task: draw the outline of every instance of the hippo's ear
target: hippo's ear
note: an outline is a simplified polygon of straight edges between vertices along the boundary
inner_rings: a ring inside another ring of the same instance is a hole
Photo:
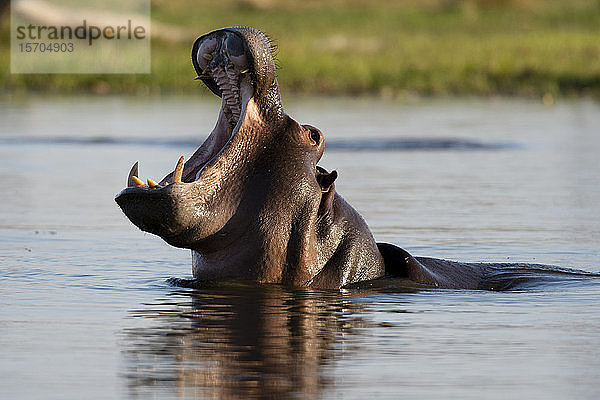
[[[329,173],[329,172],[320,166],[316,166],[316,178],[321,188],[322,193],[327,193],[334,188],[334,182],[337,178],[338,174],[335,170]]]
[[[333,171],[329,173],[323,168],[317,166],[317,170],[316,177],[318,183],[321,188],[322,195],[318,213],[319,216],[323,215],[329,212],[332,206],[335,193],[335,187],[334,182],[338,176],[337,171]]]

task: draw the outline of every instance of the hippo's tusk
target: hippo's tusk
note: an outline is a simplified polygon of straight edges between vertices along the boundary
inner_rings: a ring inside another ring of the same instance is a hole
[[[138,186],[146,184],[140,179],[136,176],[135,175],[131,177],[132,184],[129,186]]]
[[[134,165],[132,167],[129,173],[127,181],[127,186],[133,186],[137,183],[133,180],[133,177],[137,177],[139,175],[138,170],[138,162],[136,161]]]
[[[153,188],[158,186],[158,184],[156,182],[149,178],[147,178],[147,183],[150,188]]]
[[[184,163],[184,156],[181,156],[179,159],[174,172],[173,179],[173,183],[182,182],[182,178]]]

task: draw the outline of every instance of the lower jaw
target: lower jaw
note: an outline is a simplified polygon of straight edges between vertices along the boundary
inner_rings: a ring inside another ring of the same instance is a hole
[[[195,279],[202,280],[218,280],[231,279],[254,280],[258,278],[248,269],[247,260],[247,254],[240,252],[236,252],[233,256],[229,248],[213,253],[212,256],[208,256],[195,250],[191,250],[192,256],[192,274]],[[225,259],[228,261],[220,261]],[[224,255],[220,256],[221,252]]]

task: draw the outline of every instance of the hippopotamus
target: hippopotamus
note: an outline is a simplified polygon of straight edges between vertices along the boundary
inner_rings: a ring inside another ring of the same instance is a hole
[[[415,257],[396,245],[376,242],[367,224],[359,214],[335,189],[337,171],[328,171],[317,165],[323,154],[325,143],[324,133],[312,125],[298,123],[283,110],[270,40],[258,30],[247,27],[228,27],[202,35],[193,44],[191,58],[197,76],[221,101],[221,108],[214,128],[205,141],[185,163],[181,156],[174,170],[158,182],[149,179],[145,182],[138,178],[138,164],[134,165],[128,177],[128,186],[116,196],[116,201],[129,220],[142,230],[159,236],[171,245],[192,250],[192,274],[197,281],[239,279],[262,283],[326,289],[338,289],[352,284],[391,276],[406,279],[416,284],[443,288],[502,289],[530,275],[523,271],[544,270],[543,265],[460,263],[440,259]]]

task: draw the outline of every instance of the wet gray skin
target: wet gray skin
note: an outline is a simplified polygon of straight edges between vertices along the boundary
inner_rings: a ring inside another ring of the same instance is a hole
[[[258,30],[245,27],[232,27],[215,31],[199,37],[192,47],[192,62],[199,78],[222,102],[216,125],[206,140],[187,161],[159,182],[145,184],[138,179],[137,162],[130,174],[127,187],[117,195],[116,201],[131,222],[142,230],[159,236],[171,245],[192,250],[192,268],[194,277],[199,280],[241,279],[259,282],[332,289],[385,276],[399,276],[417,283],[436,287],[500,289],[509,287],[524,270],[545,270],[545,266],[528,266],[516,264],[463,264],[428,258],[415,258],[395,245],[376,243],[365,221],[335,190],[336,171],[330,172],[316,166],[324,151],[324,135],[315,127],[299,124],[283,111],[269,39]],[[516,273],[507,275],[506,268]]]
[[[324,150],[324,139],[319,129],[306,125],[301,125],[285,114],[281,102],[269,40],[260,32],[251,28],[234,27],[215,31],[200,37],[192,48],[192,61],[198,75],[210,90],[223,100],[216,125],[209,137],[184,165],[181,182],[174,182],[174,172],[168,175],[153,188],[149,185],[137,185],[130,179],[127,187],[116,197],[116,201],[130,220],[142,230],[158,235],[172,246],[192,249],[193,277],[203,280],[238,278],[264,283],[282,283],[286,285],[337,288],[353,282],[376,278],[384,274],[383,260],[365,222],[334,190],[335,172],[330,174],[315,167]]]

